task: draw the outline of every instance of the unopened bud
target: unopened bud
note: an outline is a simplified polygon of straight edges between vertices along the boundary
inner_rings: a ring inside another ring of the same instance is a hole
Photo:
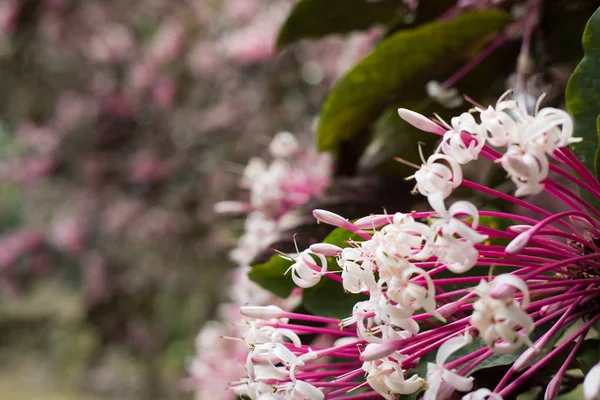
[[[560,307],[562,303],[553,303],[555,304],[551,304],[543,306],[540,309],[540,314],[541,316],[545,316],[550,314],[556,311]]]
[[[442,135],[447,131],[429,119],[424,116],[420,114],[404,108],[399,108],[398,113],[401,118],[413,126],[423,131],[437,134]]]
[[[240,307],[240,313],[247,317],[261,319],[269,319],[278,318],[283,315],[285,311],[278,307],[273,305],[267,306],[244,306]]]
[[[449,317],[456,313],[460,305],[459,302],[454,302],[447,304],[440,307],[437,310],[438,313],[445,318]]]
[[[323,222],[327,224],[339,227],[346,228],[350,227],[351,228],[355,227],[346,219],[339,215],[329,211],[320,209],[313,210],[313,215],[319,222]]]
[[[551,380],[546,388],[545,394],[544,396],[544,400],[553,400],[558,396],[560,389],[562,381],[563,376],[560,374],[556,374]]]
[[[534,346],[535,347],[530,347],[520,355],[513,365],[512,368],[514,371],[519,372],[531,366],[533,362],[539,353],[538,349]]]
[[[373,343],[369,344],[361,354],[359,359],[362,361],[372,361],[380,359],[388,356],[393,353],[397,350],[391,341],[388,343],[377,344]]]
[[[530,225],[512,225],[507,228],[508,231],[514,233],[519,234],[524,232],[528,230],[533,227]]]
[[[572,224],[584,230],[593,234],[596,238],[600,237],[600,231],[593,223],[593,221],[591,221],[580,216],[571,216],[569,217]]]
[[[326,256],[337,256],[343,249],[340,247],[332,244],[326,243],[318,243],[310,246],[309,248],[312,253],[318,254]]]
[[[388,215],[372,215],[370,216],[364,217],[354,222],[354,225],[359,229],[373,229],[381,227],[390,224],[392,221],[392,216]]]
[[[528,243],[531,237],[528,230],[520,234],[507,245],[505,249],[506,253],[511,254],[515,254],[521,251]]]
[[[598,363],[589,371],[584,380],[583,385],[583,390],[584,400],[600,400],[600,363]]]

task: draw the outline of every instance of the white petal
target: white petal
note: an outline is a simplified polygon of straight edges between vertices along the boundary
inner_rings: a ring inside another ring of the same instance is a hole
[[[303,398],[310,400],[324,400],[324,393],[320,390],[314,386],[306,382],[299,380],[297,380],[294,386],[295,391],[303,396]]]
[[[441,365],[445,364],[449,356],[461,348],[472,342],[472,338],[469,334],[465,334],[467,335],[454,337],[447,340],[440,346],[436,355],[436,364]]]
[[[444,370],[443,377],[443,381],[447,383],[456,389],[463,392],[469,391],[473,388],[473,383],[474,377],[465,377],[458,374],[452,371],[448,370]]]

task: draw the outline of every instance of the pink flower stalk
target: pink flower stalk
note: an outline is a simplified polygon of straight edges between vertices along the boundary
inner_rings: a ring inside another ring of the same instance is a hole
[[[408,110],[400,110],[400,116],[417,127],[441,135],[442,143],[410,179],[416,180],[415,190],[426,197],[433,211],[372,215],[351,223],[341,216],[322,210],[315,210],[315,216],[323,222],[343,227],[355,236],[342,248],[321,243],[299,253],[289,271],[297,285],[306,289],[327,278],[341,284],[348,293],[363,293],[369,299],[357,302],[349,316],[342,320],[264,308],[248,307],[243,322],[247,327],[241,336],[250,350],[246,360],[246,377],[230,385],[235,393],[253,399],[364,399],[373,398],[396,399],[398,395],[424,391],[423,400],[445,400],[455,392],[464,392],[464,399],[498,399],[511,397],[527,387],[528,379],[543,368],[558,366],[547,383],[546,399],[556,398],[565,373],[583,340],[600,317],[600,221],[600,212],[574,191],[578,187],[600,200],[600,184],[566,146],[579,140],[572,137],[572,118],[564,111],[546,107],[530,116],[518,101],[503,98],[495,105],[453,118],[450,125],[436,123]],[[493,161],[496,167],[504,168],[516,188],[514,196],[465,179],[461,166],[481,157]],[[473,374],[482,363],[513,353],[515,361],[493,388],[475,390]],[[453,191],[461,186],[504,201],[507,209],[525,209],[529,215],[482,209],[463,199],[448,205]],[[534,205],[520,197],[544,192],[564,203],[564,211],[555,214]],[[313,336],[329,338],[329,342],[311,342]],[[556,340],[570,327],[565,339],[555,346]],[[598,392],[591,382],[585,390]]]

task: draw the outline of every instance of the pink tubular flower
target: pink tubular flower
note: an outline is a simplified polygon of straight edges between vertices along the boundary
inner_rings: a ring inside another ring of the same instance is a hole
[[[446,400],[456,392],[464,392],[464,399],[500,399],[514,396],[527,388],[529,378],[541,370],[556,367],[546,379],[548,400],[557,396],[567,370],[592,326],[600,319],[600,212],[574,192],[578,187],[600,200],[600,184],[566,146],[574,142],[571,117],[559,110],[545,108],[530,116],[517,101],[501,99],[496,106],[477,110],[480,115],[461,115],[446,129],[411,111],[400,110],[399,115],[419,128],[444,137],[443,144],[412,177],[417,181],[417,190],[426,197],[434,211],[367,216],[353,223],[326,210],[314,210],[317,219],[349,231],[346,244],[318,244],[303,252],[291,268],[299,274],[293,281],[305,288],[323,279],[332,279],[351,293],[363,293],[367,299],[356,302],[350,315],[342,321],[322,316],[251,308],[254,318],[246,322],[252,334],[241,334],[249,348],[270,349],[265,356],[248,358],[248,377],[234,383],[235,392],[251,399],[368,399],[373,398],[396,399],[398,395],[424,391],[424,400]],[[465,179],[461,166],[480,157],[494,161],[494,168],[504,168],[517,189],[514,196]],[[472,374],[486,362],[493,364],[500,357],[514,357],[514,364],[498,378],[495,388],[476,388]],[[450,204],[452,191],[461,185],[505,202],[505,211],[489,211],[464,200]],[[522,195],[545,192],[563,202],[565,211],[553,214],[522,199]],[[598,398],[597,366],[591,370],[584,384],[586,398]],[[289,386],[301,381],[309,389],[300,397],[290,397]],[[336,257],[341,276],[327,262],[325,256]],[[528,216],[508,212],[517,206],[528,211]],[[254,371],[269,371],[264,377]],[[329,341],[310,339],[328,337]]]

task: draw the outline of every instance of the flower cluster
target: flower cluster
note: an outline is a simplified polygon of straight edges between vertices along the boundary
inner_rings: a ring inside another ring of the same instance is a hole
[[[253,282],[248,277],[249,265],[259,252],[264,251],[272,241],[276,239],[287,214],[313,197],[319,195],[328,186],[331,172],[331,158],[327,155],[305,150],[294,135],[288,132],[279,132],[271,142],[268,150],[273,160],[268,164],[261,158],[252,158],[244,170],[240,186],[248,191],[248,202],[228,201],[217,203],[214,208],[221,213],[247,213],[243,234],[239,240],[237,248],[232,251],[231,258],[239,265],[232,273],[229,295],[231,302],[221,306],[220,313],[221,321],[212,321],[205,326],[197,337],[198,356],[189,364],[190,377],[183,385],[188,389],[197,389],[198,399],[219,398],[232,398],[234,393],[225,390],[229,384],[243,375],[243,364],[239,362],[247,357],[267,360],[269,367],[252,370],[252,375],[281,377],[274,364],[282,360],[293,363],[294,358],[284,345],[284,339],[300,344],[300,339],[291,331],[266,327],[250,319],[239,325],[240,308],[248,305],[265,306],[272,304],[267,310],[290,310],[298,304],[300,292],[296,290],[287,300],[279,299]],[[288,392],[308,390],[299,383],[294,387],[287,387]],[[218,345],[220,337],[243,337],[244,340],[224,340]],[[241,387],[234,391],[240,395],[246,390]]]
[[[550,360],[566,352],[566,360],[547,384],[546,399],[556,398],[568,368],[587,334],[599,319],[600,213],[572,190],[578,186],[600,200],[600,184],[565,146],[575,142],[571,117],[561,109],[536,107],[535,115],[528,115],[526,105],[503,96],[494,107],[478,107],[451,120],[451,124],[437,123],[412,111],[400,109],[400,116],[419,129],[442,136],[441,145],[413,175],[418,193],[426,197],[433,211],[371,215],[353,222],[326,210],[314,210],[317,220],[349,231],[347,243],[318,243],[297,254],[288,270],[297,286],[308,289],[324,278],[340,283],[349,295],[360,294],[349,316],[340,320],[321,316],[291,313],[273,306],[241,307],[248,328],[242,336],[251,351],[246,360],[247,378],[234,384],[235,391],[252,399],[394,398],[424,390],[424,400],[445,400],[455,391],[470,392],[474,387],[473,373],[487,360],[492,366],[499,357],[525,349],[492,390],[481,388],[465,395],[465,399],[499,399],[513,394]],[[465,179],[461,166],[483,157],[504,168],[517,189],[514,196]],[[448,205],[453,191],[462,186],[505,201],[507,210],[517,205],[532,216],[480,209],[470,201],[460,200]],[[567,210],[553,214],[519,198],[543,192],[549,193],[564,203]],[[568,185],[553,179],[554,175],[564,178]],[[590,391],[593,373],[585,381]],[[556,340],[571,326],[562,342]],[[311,334],[303,344],[302,335]]]

